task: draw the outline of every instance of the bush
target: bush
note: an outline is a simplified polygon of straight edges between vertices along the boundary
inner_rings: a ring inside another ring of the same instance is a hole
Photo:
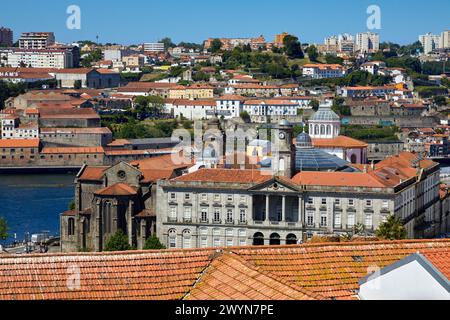
[[[144,248],[144,250],[157,250],[166,249],[166,248],[160,241],[156,235],[152,235],[154,236],[148,238],[146,241]]]
[[[105,245],[105,250],[103,251],[127,251],[132,249],[128,242],[128,238],[122,230],[118,230],[114,235],[109,238]]]

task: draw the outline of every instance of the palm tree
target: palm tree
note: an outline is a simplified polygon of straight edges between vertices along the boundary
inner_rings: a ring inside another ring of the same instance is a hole
[[[388,217],[387,221],[381,224],[376,232],[377,237],[387,240],[399,240],[406,239],[407,235],[407,232],[405,228],[401,219],[393,215]]]

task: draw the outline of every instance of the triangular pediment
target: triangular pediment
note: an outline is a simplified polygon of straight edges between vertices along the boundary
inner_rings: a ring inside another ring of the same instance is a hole
[[[290,182],[286,181],[287,179],[283,178],[275,177],[272,179],[264,182],[253,187],[248,190],[250,191],[267,192],[294,193],[298,194],[297,193],[301,192],[301,188],[298,186]]]
[[[139,186],[139,182],[142,175],[142,172],[137,168],[133,166],[126,162],[119,162],[119,163],[111,167],[104,172],[107,178],[107,185],[109,186],[118,183],[123,183],[135,186]]]

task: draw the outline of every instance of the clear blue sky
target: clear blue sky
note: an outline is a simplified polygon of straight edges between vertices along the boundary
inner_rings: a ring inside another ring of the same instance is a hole
[[[382,16],[382,29],[378,31],[382,41],[391,41],[404,44],[416,41],[419,34],[428,32],[439,33],[445,29],[450,29],[450,0],[444,0],[305,0],[142,0],[128,0],[122,1],[100,0],[26,0],[19,1],[3,0],[0,9],[0,24],[14,30],[16,39],[23,31],[54,31],[58,41],[69,42],[80,40],[94,40],[97,34],[101,43],[114,42],[128,44],[156,41],[168,35],[175,42],[185,41],[200,42],[209,37],[242,37],[263,35],[271,42],[276,34],[285,31],[297,35],[302,42],[322,43],[324,36],[347,32],[353,34],[366,30],[367,7],[372,4],[380,5]],[[82,19],[81,30],[67,30],[66,25],[66,9],[71,3],[81,7]]]

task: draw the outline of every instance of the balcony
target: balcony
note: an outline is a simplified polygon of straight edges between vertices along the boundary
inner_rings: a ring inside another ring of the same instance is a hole
[[[192,218],[183,218],[183,222],[186,223],[192,223]]]
[[[228,218],[225,222],[225,224],[230,225],[234,225],[234,220],[228,220]]]
[[[168,217],[167,221],[170,223],[177,223],[178,221],[178,219],[177,218],[169,217]]]

